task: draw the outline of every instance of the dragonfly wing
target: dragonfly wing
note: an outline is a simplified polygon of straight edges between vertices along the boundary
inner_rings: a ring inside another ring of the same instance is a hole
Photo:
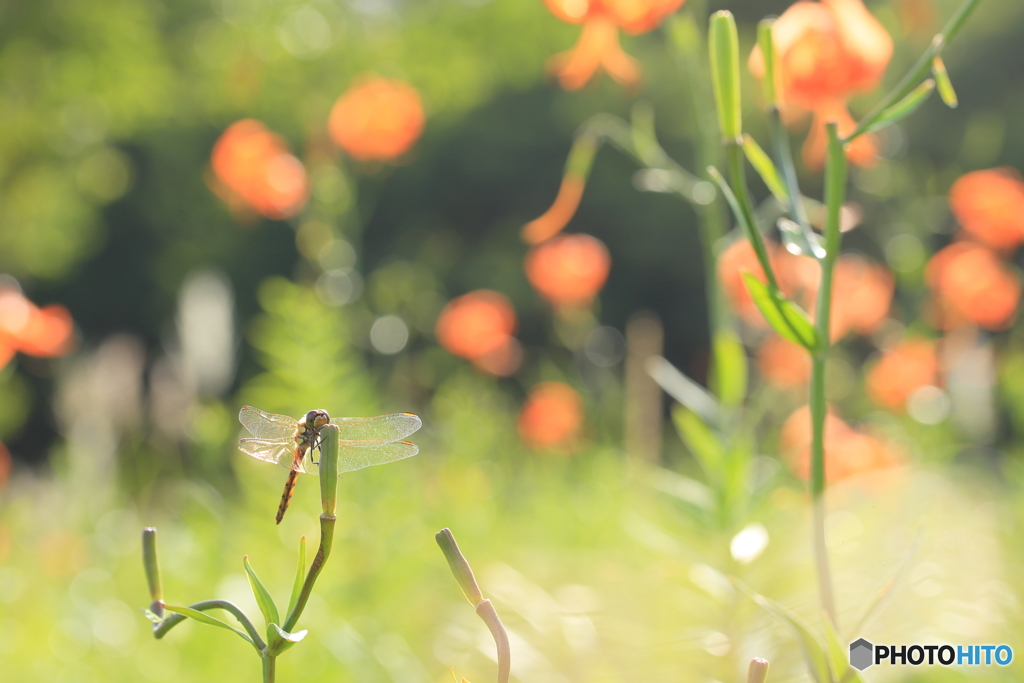
[[[239,421],[256,439],[273,440],[294,436],[297,428],[297,420],[288,416],[267,413],[251,406],[243,406],[239,414]]]
[[[295,445],[291,438],[277,440],[257,439],[240,439],[238,448],[243,452],[259,460],[277,464],[289,470],[293,469],[293,464]],[[309,452],[307,452],[296,471],[309,474],[310,466]],[[316,467],[313,465],[313,474],[317,473]]]
[[[356,470],[375,465],[390,463],[416,455],[419,449],[415,444],[405,441],[397,441],[395,442],[360,446],[354,445],[346,445],[341,448],[338,470],[339,474]]]
[[[340,439],[343,447],[390,443],[404,439],[419,429],[422,425],[420,418],[412,413],[396,413],[372,417],[345,417],[335,418],[330,421],[340,427]]]

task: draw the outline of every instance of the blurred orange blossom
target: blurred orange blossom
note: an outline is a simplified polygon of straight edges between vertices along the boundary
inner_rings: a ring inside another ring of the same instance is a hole
[[[829,410],[826,415],[824,430],[825,474],[827,483],[834,483],[851,476],[875,470],[887,469],[903,464],[904,458],[900,451],[874,437],[853,428]],[[801,479],[809,480],[810,472],[812,425],[809,405],[795,411],[783,425],[780,436],[780,450],[791,471]]]
[[[517,325],[516,314],[511,304],[502,294],[489,290],[477,290],[456,298],[449,302],[440,313],[435,329],[438,341],[448,352],[472,361],[479,367],[493,374],[504,376],[513,373],[519,364],[520,354],[518,342],[512,337]]]
[[[803,347],[782,338],[776,335],[772,335],[763,342],[758,349],[756,355],[758,367],[762,375],[769,383],[782,388],[794,388],[806,385],[811,373],[811,360],[809,355]]]
[[[536,290],[554,306],[584,306],[590,303],[603,286],[610,270],[610,256],[608,250],[600,240],[586,234],[567,234],[557,236],[532,248],[527,254],[524,266],[528,279]]]
[[[355,159],[363,160],[391,161],[408,151],[421,135],[425,122],[425,116],[421,99],[417,90],[405,82],[367,74],[363,76],[335,102],[329,116],[328,131],[333,141]]]
[[[949,193],[949,202],[955,217],[971,237],[996,250],[1013,250],[1024,241],[1024,183],[1013,168],[1004,168],[971,172],[959,178],[952,186]]]
[[[1013,322],[1022,287],[1017,274],[1008,268],[993,251],[983,246],[968,242],[957,242],[942,249],[933,256],[926,267],[925,278],[935,297],[940,318],[937,322],[942,329],[950,329],[972,324],[991,330],[1004,330]]]
[[[871,91],[878,85],[893,53],[893,41],[884,28],[859,0],[802,0],[790,6],[774,23],[772,33],[776,51],[779,101],[783,107],[792,106],[814,113],[811,128],[803,149],[804,162],[809,168],[818,169],[823,166],[827,143],[824,125],[830,121],[837,121],[839,136],[848,135],[857,125],[845,105],[851,96]],[[877,157],[877,141],[872,135],[863,135],[848,146],[847,153],[851,161],[860,165],[870,165]],[[748,63],[751,72],[759,79],[764,77],[765,68],[760,48],[755,46]]]
[[[219,193],[235,209],[240,202],[272,220],[293,217],[302,209],[308,198],[308,184],[306,171],[302,163],[290,153],[285,139],[271,132],[259,120],[243,119],[229,126],[215,143],[211,156],[211,165],[215,175],[223,186]]]
[[[851,331],[864,336],[871,335],[879,329],[887,317],[895,287],[895,281],[891,273],[883,266],[856,255],[848,254],[838,258],[834,275],[832,313],[830,324],[830,335],[834,341],[842,338]]]
[[[578,393],[570,386],[560,382],[544,382],[535,386],[530,392],[520,412],[518,419],[518,429],[521,439],[532,448],[543,449],[571,450],[578,435],[583,422],[583,403]]]
[[[867,373],[866,382],[868,395],[877,403],[892,410],[902,411],[907,400],[912,393],[923,386],[937,386],[939,363],[935,343],[926,339],[918,338],[904,340],[894,347],[883,351],[879,359]]]
[[[617,82],[628,87],[635,87],[640,79],[641,70],[636,60],[625,53],[619,44],[618,27],[623,28],[627,33],[638,34],[652,30],[683,4],[684,0],[544,0],[550,11],[563,21],[583,24],[583,29],[575,46],[566,52],[555,55],[549,60],[548,69],[557,77],[564,88],[571,90],[579,89],[590,80],[600,66]]]
[[[6,365],[17,351],[36,357],[55,357],[67,354],[74,345],[73,322],[68,311],[63,306],[55,305],[38,308],[15,288],[0,289],[0,368]]]

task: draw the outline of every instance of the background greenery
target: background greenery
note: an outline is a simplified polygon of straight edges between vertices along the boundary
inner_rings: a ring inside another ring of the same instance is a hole
[[[316,487],[304,480],[280,529],[270,524],[284,472],[238,455],[236,411],[244,402],[291,415],[321,405],[337,416],[411,410],[424,417],[417,459],[344,477],[336,549],[303,621],[312,637],[279,662],[281,680],[438,681],[450,667],[476,683],[492,676],[486,632],[463,600],[430,536],[450,526],[513,633],[513,676],[520,680],[736,680],[751,655],[773,660],[773,681],[805,678],[796,642],[727,584],[729,574],[817,620],[804,489],[773,458],[776,426],[802,401],[755,383],[767,411],[758,442],[767,482],[741,519],[718,525],[673,492],[697,467],[669,427],[662,471],[635,467],[622,457],[621,364],[601,368],[565,343],[547,308],[523,276],[519,228],[551,204],[575,127],[597,112],[627,115],[636,98],[602,77],[581,92],[564,93],[543,76],[546,56],[567,48],[577,35],[535,0],[181,1],[132,0],[46,1],[0,5],[0,270],[17,278],[30,300],[69,307],[80,337],[74,355],[50,362],[21,356],[0,372],[0,438],[13,454],[16,470],[0,497],[0,656],[5,678],[14,681],[254,680],[260,665],[235,638],[188,623],[156,643],[138,609],[148,602],[137,547],[141,526],[157,526],[169,602],[225,597],[251,605],[240,559],[245,554],[282,598],[290,583],[297,538],[316,534]],[[916,466],[896,482],[839,488],[840,507],[830,526],[843,626],[853,627],[871,595],[916,551],[871,633],[896,641],[1008,642],[1018,650],[1021,544],[1012,532],[1020,518],[1024,352],[1017,328],[993,337],[1002,376],[993,431],[981,436],[879,413],[864,397],[860,370],[874,347],[857,340],[839,349],[849,376],[843,411],[909,443]],[[953,226],[943,195],[964,171],[997,166],[1024,168],[1024,6],[1011,0],[986,0],[945,58],[962,105],[949,111],[936,98],[889,136],[887,158],[875,169],[853,171],[851,197],[865,208],[865,225],[847,236],[848,247],[894,266],[904,320],[917,321],[924,301],[923,257],[949,242]],[[314,210],[353,246],[364,295],[343,307],[326,306],[312,291],[320,266],[301,252],[301,221],[236,221],[205,184],[210,148],[225,126],[242,117],[258,117],[301,152],[319,137],[333,99],[365,70],[406,79],[422,92],[429,112],[425,135],[400,167],[360,166],[343,161],[314,175]],[[634,189],[632,161],[602,150],[571,230],[582,229],[607,243],[614,263],[596,312],[599,323],[621,330],[633,313],[653,309],[665,324],[665,356],[704,382],[709,348],[703,271],[694,212],[673,197]],[[490,379],[436,346],[432,323],[445,300],[481,286],[501,291],[515,303],[528,362],[516,379]],[[229,283],[235,329],[226,384],[188,379],[179,313],[181,287],[200,271]],[[529,451],[516,436],[515,415],[527,389],[541,379],[565,379],[583,391],[588,410],[587,444],[570,458]],[[691,169],[698,114],[665,32],[623,39],[643,64],[661,143]],[[869,4],[896,39],[890,83],[917,57],[935,30],[900,23],[901,1]],[[757,18],[784,10],[788,2],[690,2],[682,12],[735,11],[747,47]],[[409,322],[411,342],[394,357],[375,353],[367,340],[370,324],[385,313]],[[730,557],[729,540],[749,522],[763,525],[771,540],[762,557],[746,565]],[[895,235],[914,235],[923,249],[907,263],[889,246]],[[921,670],[918,680],[961,680],[964,672]],[[934,0],[938,23],[957,3]],[[821,181],[808,173],[804,188],[818,196]],[[1013,668],[983,674],[1013,678]]]

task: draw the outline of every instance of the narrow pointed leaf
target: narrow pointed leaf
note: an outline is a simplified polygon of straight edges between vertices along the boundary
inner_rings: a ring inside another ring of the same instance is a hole
[[[742,404],[746,395],[748,366],[746,354],[743,346],[736,334],[730,331],[720,331],[714,336],[713,343],[714,353],[715,387],[719,399],[722,405],[731,408],[735,408]]]
[[[742,147],[747,158],[750,163],[760,176],[774,197],[785,206],[789,204],[789,195],[781,176],[772,160],[749,134],[744,134],[742,138]]]
[[[843,645],[830,619],[825,614],[824,619],[824,627],[825,641],[830,664],[836,683],[865,683],[858,671],[849,664],[848,647]]]
[[[709,53],[714,94],[721,132],[724,140],[732,142],[739,140],[742,130],[740,67],[737,28],[733,15],[728,10],[721,10],[711,15],[709,31]]]
[[[812,679],[817,683],[829,683],[833,680],[828,658],[825,648],[821,641],[802,618],[781,605],[753,591],[741,582],[734,580],[734,584],[764,610],[793,629],[801,645],[802,651]]]
[[[773,293],[768,286],[750,273],[743,272],[743,279],[754,302],[772,328],[786,339],[800,345],[813,352],[818,348],[817,332],[810,321],[809,316],[798,306],[778,293]]]
[[[757,26],[757,41],[761,51],[764,67],[764,74],[761,80],[766,106],[770,108],[778,107],[776,87],[776,58],[772,30],[775,19],[762,19]]]
[[[946,105],[951,108],[956,108],[958,105],[958,99],[941,56],[937,56],[933,59],[932,66],[932,72],[935,78],[937,89],[941,98]]]
[[[645,362],[645,368],[649,374],[667,394],[702,417],[706,422],[717,423],[719,419],[720,411],[718,403],[712,395],[703,387],[680,371],[666,359],[661,356],[652,356]]]
[[[302,536],[300,540],[298,561],[296,575],[292,591],[287,612],[291,614],[296,604],[304,582],[306,567],[306,537]]]
[[[231,626],[225,622],[209,615],[201,611],[181,606],[175,606],[164,604],[165,610],[183,615],[204,624],[226,629],[232,631],[255,647],[256,646],[252,639],[244,632]]]
[[[696,414],[680,405],[675,405],[672,411],[673,421],[685,445],[701,466],[708,478],[713,481],[720,482],[724,473],[725,450],[715,432]]]
[[[788,251],[795,255],[804,255],[820,259],[824,258],[826,252],[821,243],[820,237],[812,231],[803,229],[799,224],[782,216],[777,222],[783,244]]]
[[[874,132],[899,121],[913,113],[930,95],[935,88],[936,84],[935,80],[929,79],[922,83],[901,100],[882,112],[877,121],[874,122],[867,132]]]
[[[267,624],[279,622],[279,614],[276,606],[271,596],[260,580],[248,561],[247,555],[243,561],[245,570],[252,590],[257,603]]]
[[[283,653],[305,638],[308,632],[307,630],[290,633],[281,628],[277,623],[270,623],[267,628],[268,644],[268,649],[276,655]]]

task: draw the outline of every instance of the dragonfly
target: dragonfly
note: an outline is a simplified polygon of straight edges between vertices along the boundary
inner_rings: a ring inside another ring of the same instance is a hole
[[[311,410],[298,420],[288,416],[268,413],[251,406],[242,406],[238,420],[256,438],[244,438],[239,441],[239,450],[257,459],[290,469],[277,513],[276,524],[281,523],[295,489],[299,473],[319,475],[319,461],[313,457],[313,451],[320,451],[321,431],[328,423],[339,426],[340,457],[338,464],[338,474],[396,461],[416,455],[419,447],[403,439],[421,428],[422,423],[419,417],[410,413],[398,413],[369,417],[349,417],[331,418],[325,410]]]

